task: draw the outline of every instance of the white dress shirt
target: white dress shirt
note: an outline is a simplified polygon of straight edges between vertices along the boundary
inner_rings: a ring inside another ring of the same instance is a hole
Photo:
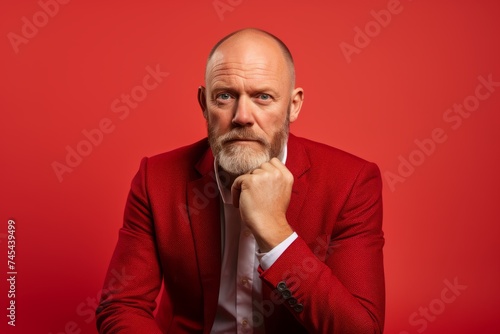
[[[239,210],[232,205],[232,198],[230,190],[223,186],[220,180],[218,165],[215,160],[214,165],[218,187],[222,198],[221,211],[222,268],[217,311],[211,334],[236,333],[240,334],[257,333],[264,333],[264,317],[257,307],[261,300],[262,283],[257,269],[260,263],[263,269],[268,269],[297,237],[295,232],[272,250],[266,253],[260,253],[254,237],[250,230],[242,223]],[[279,158],[282,163],[286,163],[287,149],[286,144]]]

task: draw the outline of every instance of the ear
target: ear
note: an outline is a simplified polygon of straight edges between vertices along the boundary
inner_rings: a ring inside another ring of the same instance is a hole
[[[290,121],[291,124],[293,122],[297,119],[301,109],[304,97],[304,92],[302,88],[295,88],[292,93],[291,100]]]
[[[201,86],[199,86],[198,91],[198,102],[202,110],[203,115],[206,120],[208,120],[207,108],[206,101],[206,93],[205,87]]]

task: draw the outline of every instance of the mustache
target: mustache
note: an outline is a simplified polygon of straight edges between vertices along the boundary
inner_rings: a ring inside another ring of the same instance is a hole
[[[242,128],[244,129],[233,130],[223,135],[219,138],[220,143],[225,144],[228,142],[236,140],[251,140],[256,141],[260,143],[265,146],[267,146],[268,145],[267,140],[257,135],[252,131],[247,128]]]

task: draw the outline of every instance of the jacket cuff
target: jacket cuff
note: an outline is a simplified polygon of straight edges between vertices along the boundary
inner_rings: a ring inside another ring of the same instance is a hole
[[[297,237],[288,247],[274,263],[271,267],[265,269],[260,265],[258,269],[262,280],[266,284],[273,290],[274,298],[278,299],[288,308],[295,313],[301,313],[304,308],[304,291],[299,289],[305,278],[314,271],[318,270],[318,259],[309,248],[302,238]]]

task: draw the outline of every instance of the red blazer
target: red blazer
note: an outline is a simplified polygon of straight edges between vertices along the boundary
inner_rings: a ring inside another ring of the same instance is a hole
[[[261,310],[254,317],[254,321],[264,321],[267,333],[383,333],[385,297],[382,247],[383,249],[381,180],[380,173],[376,165],[334,148],[290,135],[286,165],[294,176],[293,192],[287,214],[288,222],[299,236],[267,271],[259,270],[263,281],[263,301]],[[142,160],[139,171],[133,180],[125,211],[124,221],[105,281],[101,302],[97,310],[97,327],[101,333],[209,333],[215,317],[218,300],[221,263],[221,243],[220,200],[215,179],[212,154],[206,139],[192,145]],[[157,314],[153,315],[162,283],[164,288]]]

